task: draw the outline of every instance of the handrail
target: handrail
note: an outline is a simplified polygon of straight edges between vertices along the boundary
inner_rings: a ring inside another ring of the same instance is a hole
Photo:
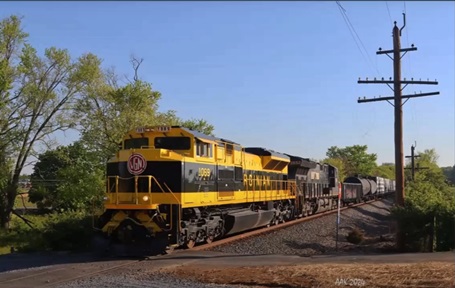
[[[166,187],[176,200],[179,205],[181,204],[177,197],[175,195],[164,181],[163,183]]]
[[[153,203],[151,202],[152,187],[154,182],[162,192],[165,193],[171,193],[179,205],[181,204],[179,200],[167,185],[165,182],[164,184],[168,191],[167,192],[155,177],[151,175],[138,175],[130,177],[121,177],[117,175],[115,176],[107,176],[107,182],[109,189],[108,193],[116,193],[115,202],[117,206],[119,203],[119,196],[118,198],[119,190],[119,180],[129,180],[134,179],[134,191],[124,191],[125,193],[129,192],[133,192],[135,196],[135,204],[137,205],[139,204],[138,199],[139,201],[139,193],[147,193],[149,197],[149,204]],[[140,178],[144,178],[148,179],[148,187],[147,191],[139,192],[138,182]],[[115,192],[112,192],[111,183],[111,179],[115,178]]]
[[[261,188],[264,184],[263,182],[259,183],[259,187],[257,187],[255,178],[252,181],[252,186],[249,185],[248,180],[245,186],[245,191],[246,193],[250,192],[254,192],[252,201],[255,202],[256,192],[265,192],[265,193],[264,197],[268,198],[267,193],[268,192],[276,192],[276,195],[270,195],[271,199],[278,198],[278,194],[282,191],[287,191],[291,194],[289,195],[295,196],[296,194],[295,188],[296,184],[295,180],[269,180],[269,184],[266,189],[261,189]],[[248,197],[248,193],[246,196]]]
[[[181,227],[180,223],[181,219],[181,204],[177,197],[175,195],[165,182],[163,182],[163,183],[176,200],[178,204],[179,207],[178,212],[178,219],[177,223],[178,223],[177,227],[179,232],[181,232]],[[170,219],[170,223],[171,223],[170,227],[172,230],[172,225],[173,215],[172,210],[171,208]]]
[[[118,181],[119,183],[118,179],[119,181],[119,177],[117,174],[116,179],[116,205],[120,204],[119,203],[118,194],[118,185],[119,187],[118,183],[119,185]]]

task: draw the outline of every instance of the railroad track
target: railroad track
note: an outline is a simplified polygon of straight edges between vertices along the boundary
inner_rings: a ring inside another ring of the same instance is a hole
[[[238,241],[244,239],[265,234],[301,223],[308,221],[328,215],[333,214],[338,212],[338,209],[332,210],[305,217],[278,224],[273,226],[256,229],[248,232],[237,235],[235,235],[215,241],[211,243],[207,244],[198,245],[190,249],[181,251],[201,251],[209,249]],[[376,200],[371,200],[357,204],[345,207],[340,208],[340,212],[341,211],[355,207],[363,206],[364,205],[378,201],[380,201],[380,199]]]

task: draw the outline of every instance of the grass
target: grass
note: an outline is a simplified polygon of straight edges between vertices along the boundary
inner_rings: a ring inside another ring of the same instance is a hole
[[[15,250],[24,251],[33,251],[41,245],[40,241],[42,232],[44,228],[46,219],[47,217],[43,215],[26,215],[25,217],[33,223],[35,229],[32,229],[25,224],[21,219],[14,215],[12,217],[9,230],[0,230],[0,254],[9,254],[13,246]]]
[[[20,219],[16,216],[12,214],[12,219],[10,223],[10,227],[9,231],[1,230],[0,228],[0,255],[7,254],[11,253],[11,247],[15,247],[16,251],[20,247],[32,247],[31,243],[32,239],[36,239],[39,233],[38,231],[42,230],[44,226],[44,223],[47,217],[44,215],[23,215],[24,217],[33,222],[37,230],[33,231]],[[25,203],[25,208],[30,209],[36,209],[36,204],[30,202],[28,197],[27,190],[21,189],[19,191],[20,194],[16,197],[14,205],[14,209],[23,209]]]
[[[5,246],[1,247],[0,245],[0,255],[10,254],[10,247]]]
[[[15,200],[14,207],[15,209],[19,209],[24,208],[24,204],[25,204],[25,208],[35,208],[37,207],[36,204],[29,202],[28,193],[27,195],[26,191],[20,191],[21,194],[17,195],[16,199]]]

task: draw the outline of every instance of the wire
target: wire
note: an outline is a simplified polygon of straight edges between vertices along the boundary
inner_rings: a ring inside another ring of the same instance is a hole
[[[349,17],[346,12],[346,11],[339,2],[340,1],[336,1],[336,5],[337,4],[341,14],[353,38],[355,43],[358,48],[364,59],[370,66],[374,70],[378,73],[378,77],[380,73],[377,67],[374,66],[372,61],[365,47],[365,46],[359,36],[354,27],[349,19]],[[367,60],[365,56],[358,43],[359,41],[364,50],[366,55],[367,55],[368,61]],[[358,41],[356,39],[354,35],[354,33],[357,37]]]
[[[393,23],[391,15],[387,1],[385,1],[385,2],[387,9],[389,18],[392,26],[393,26]]]
[[[412,122],[411,127],[413,128],[414,136],[417,138],[421,137],[420,136],[420,130],[419,119],[421,118],[416,118],[415,115],[415,105],[413,101],[410,103],[411,117]],[[409,75],[412,79],[413,77],[411,62],[411,53],[407,53],[409,71]],[[407,25],[405,31],[406,29],[406,37],[407,47],[409,47],[409,37],[408,32],[409,26]],[[403,1],[404,7],[404,12],[407,16],[406,5],[406,1]]]
[[[411,58],[410,54],[412,53],[408,53],[409,72],[411,77],[413,77],[411,66]],[[408,31],[408,27],[406,27],[406,37],[407,45],[409,48],[409,42]],[[407,14],[406,9],[406,1],[402,1],[404,2],[404,13]]]

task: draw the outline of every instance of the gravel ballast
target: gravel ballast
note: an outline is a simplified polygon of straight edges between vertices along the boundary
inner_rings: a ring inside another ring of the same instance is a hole
[[[337,213],[327,215],[262,235],[240,240],[229,244],[212,248],[210,251],[215,251],[227,253],[244,254],[278,254],[307,256],[336,253],[336,229]],[[377,252],[375,248],[371,249],[371,245],[355,245],[347,242],[346,237],[351,230],[355,227],[362,230],[366,238],[366,243],[376,242],[376,246],[392,246],[389,219],[389,209],[393,203],[393,199],[384,199],[382,200],[356,207],[352,207],[342,211],[340,219],[339,230],[338,253],[347,253],[356,250],[359,252]]]

